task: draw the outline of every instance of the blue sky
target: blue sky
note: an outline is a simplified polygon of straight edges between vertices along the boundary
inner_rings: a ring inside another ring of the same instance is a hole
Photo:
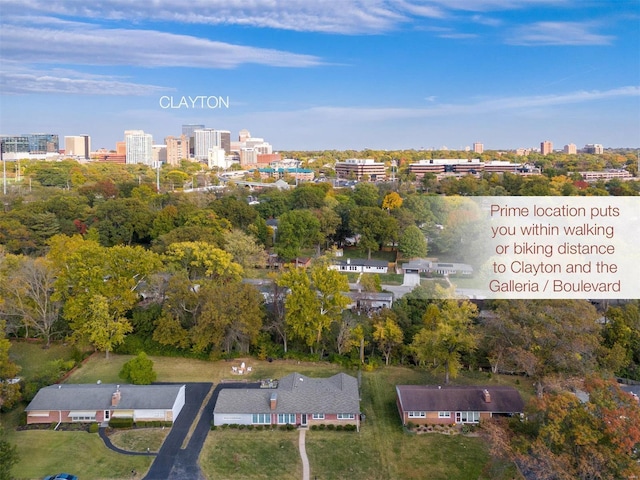
[[[154,143],[162,143],[166,135],[180,135],[182,123],[203,123],[208,127],[230,130],[234,138],[243,127],[273,144],[275,150],[308,149],[339,149],[464,148],[479,140],[488,150],[539,146],[540,141],[551,140],[557,149],[568,143],[600,143],[607,147],[640,147],[640,2],[636,0],[173,0],[138,1],[0,0],[0,134],[43,132],[65,135],[90,134],[93,148],[113,148],[127,129],[141,129],[154,135]],[[169,96],[178,107],[182,95],[229,98],[229,108],[161,108]]]

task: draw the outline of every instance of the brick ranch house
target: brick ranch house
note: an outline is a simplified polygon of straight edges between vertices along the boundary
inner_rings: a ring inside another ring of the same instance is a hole
[[[342,373],[326,378],[310,378],[295,372],[278,381],[267,384],[266,388],[221,389],[213,411],[214,425],[234,424],[251,425],[282,425],[291,424],[305,427],[314,424],[353,424],[359,429],[360,417],[358,379]]]
[[[40,390],[26,408],[27,424],[47,423],[94,422],[102,423],[107,422],[112,418],[131,418],[135,421],[175,421],[185,403],[185,385],[129,385],[101,384],[61,384],[44,387]]]
[[[495,416],[509,416],[518,415],[524,411],[524,403],[518,391],[512,387],[500,386],[481,387],[477,386],[445,386],[421,385],[397,385],[396,389],[398,410],[404,426],[409,422],[416,424],[451,424],[478,423],[482,419],[486,419]]]

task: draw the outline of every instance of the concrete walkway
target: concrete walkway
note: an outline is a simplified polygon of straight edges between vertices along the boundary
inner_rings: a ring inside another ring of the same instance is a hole
[[[299,432],[299,449],[303,467],[303,480],[310,480],[310,470],[308,458],[306,452],[305,440],[306,436],[306,429],[300,427]]]

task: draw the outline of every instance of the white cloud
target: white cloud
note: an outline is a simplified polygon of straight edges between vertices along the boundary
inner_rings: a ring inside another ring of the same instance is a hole
[[[243,46],[209,40],[186,35],[179,35],[152,30],[108,29],[89,24],[34,17],[23,20],[22,24],[15,23],[3,25],[0,31],[0,41],[3,47],[0,55],[2,59],[33,63],[64,63],[88,65],[127,65],[149,67],[177,66],[181,67],[232,68],[245,63],[250,63],[281,67],[307,67],[322,64],[317,57],[278,50]],[[49,20],[55,24],[53,29]]]
[[[99,95],[122,96],[139,96],[156,94],[173,90],[174,89],[158,86],[131,82],[116,76],[93,75],[71,70],[62,69],[38,70],[18,66],[8,61],[0,73],[0,85],[2,85],[2,93],[7,95],[41,93],[50,94]]]
[[[532,96],[494,98],[487,98],[461,104],[438,104],[425,108],[381,108],[337,107],[326,106],[309,109],[311,114],[334,118],[349,118],[353,121],[366,122],[415,118],[441,117],[455,115],[473,115],[480,111],[484,113],[537,108],[568,104],[578,104],[607,99],[627,97],[640,97],[640,86],[627,86],[604,91],[579,91],[560,94]]]
[[[189,0],[155,0],[151,2],[135,2],[135,6],[128,0],[102,0],[98,2],[71,2],[63,0],[3,0],[5,14],[31,12],[58,15],[63,11],[66,16],[100,20],[151,21],[165,21],[192,24],[215,25],[235,25],[288,30],[348,34],[368,34],[392,31],[412,22],[417,17],[439,19],[452,16],[456,12],[477,12],[500,11],[542,6],[556,6],[574,3],[574,0],[315,0]]]
[[[591,32],[593,25],[584,23],[572,22],[539,22],[529,25],[523,26],[514,30],[508,40],[509,44],[526,46],[539,45],[559,45],[574,46],[597,45],[608,45],[612,43],[614,37]]]

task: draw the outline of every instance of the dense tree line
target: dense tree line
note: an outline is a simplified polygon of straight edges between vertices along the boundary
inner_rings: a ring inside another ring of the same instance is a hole
[[[371,309],[364,300],[348,311],[348,277],[328,268],[330,247],[354,243],[361,256],[370,258],[377,250],[394,248],[404,260],[419,256],[466,254],[456,260],[471,263],[476,252],[455,247],[457,241],[475,236],[477,213],[460,196],[485,195],[638,195],[638,182],[609,181],[584,186],[559,159],[538,158],[548,174],[526,178],[510,174],[437,180],[429,176],[416,183],[401,174],[397,183],[359,183],[351,188],[334,188],[328,183],[307,183],[291,190],[266,189],[256,193],[231,185],[223,192],[156,192],[154,173],[140,166],[82,165],[70,162],[30,164],[26,170],[33,183],[6,197],[0,226],[0,381],[15,377],[19,372],[8,356],[9,342],[3,337],[40,337],[45,345],[61,338],[105,352],[189,355],[207,358],[249,354],[266,357],[328,358],[352,366],[400,363],[434,370],[447,383],[465,369],[520,375],[532,380],[538,397],[536,432],[523,439],[527,452],[561,452],[545,415],[564,397],[548,397],[570,387],[574,379],[596,374],[617,374],[640,381],[640,304],[637,300],[598,311],[586,300],[472,302],[451,299],[445,283],[418,287],[394,303],[391,309]],[[216,181],[187,164],[181,168],[163,172],[163,181],[199,184]],[[1,382],[0,406],[7,409],[20,398],[17,385]],[[286,267],[266,270],[276,257],[284,264],[308,255],[315,258],[309,269]],[[418,153],[364,152],[373,159],[409,161]],[[362,292],[380,292],[381,278],[369,274],[359,278]],[[627,156],[606,156],[607,165],[625,164]],[[323,152],[305,159],[310,166],[331,156]],[[579,156],[574,159],[581,168],[593,160]],[[262,277],[262,291],[248,279]],[[138,367],[122,373],[129,379]]]

